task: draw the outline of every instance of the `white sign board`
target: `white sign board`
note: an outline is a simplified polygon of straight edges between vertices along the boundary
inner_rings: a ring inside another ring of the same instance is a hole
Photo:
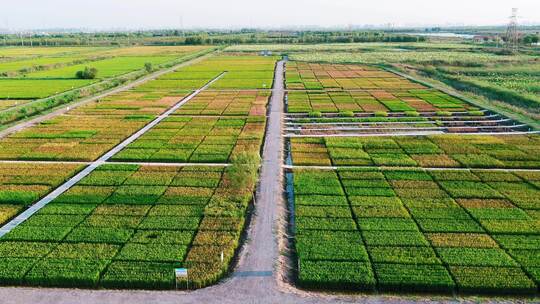
[[[178,289],[178,284],[179,280],[182,281],[183,281],[184,278],[186,283],[186,288],[189,288],[188,274],[188,270],[185,268],[176,268],[174,269],[175,275],[175,279],[176,289]]]
[[[175,268],[175,274],[176,278],[186,278],[188,275],[187,269],[185,268]]]

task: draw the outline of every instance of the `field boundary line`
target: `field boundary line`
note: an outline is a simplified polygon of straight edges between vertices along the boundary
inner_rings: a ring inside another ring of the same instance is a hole
[[[106,164],[136,165],[147,166],[176,166],[181,167],[194,166],[217,167],[227,167],[231,165],[230,163],[188,163],[160,162],[156,162],[118,161],[107,161]],[[0,164],[64,164],[68,165],[72,164],[77,165],[88,165],[94,162],[89,161],[59,161],[37,160],[0,160]]]
[[[315,122],[286,122],[285,124],[290,126],[297,125],[301,126],[306,125],[381,125],[404,124],[435,124],[438,122],[430,120],[426,121],[418,120],[420,121],[408,121],[386,122],[323,122],[319,123]],[[501,119],[497,120],[487,120],[465,121],[439,121],[439,123],[480,123],[487,122],[491,123],[498,122],[502,122],[513,121],[510,119]]]
[[[428,131],[432,131],[454,129],[462,129],[466,128],[473,129],[493,129],[504,128],[513,129],[522,127],[527,125],[521,124],[523,125],[506,125],[484,126],[443,126],[441,127],[437,126],[421,127],[390,127],[386,126],[376,127],[361,126],[355,127],[340,127],[340,126],[324,128],[304,128],[300,127],[296,128],[290,127],[286,128],[285,131],[342,131],[367,130],[395,130]],[[497,134],[499,132],[493,132]]]
[[[66,113],[71,110],[77,108],[86,104],[117,93],[123,92],[166,74],[172,72],[177,69],[193,64],[212,56],[216,51],[195,58],[181,63],[180,63],[172,67],[161,70],[131,82],[125,85],[117,87],[95,95],[87,97],[66,105],[61,105],[52,109],[52,112],[41,115],[26,121],[20,121],[16,122],[11,126],[0,131],[0,139],[26,128],[35,125],[44,121]]]
[[[173,106],[146,125],[114,147],[74,176],[34,204],[16,217],[0,228],[0,238],[15,228],[56,198],[68,190],[81,180],[92,172],[98,167],[106,163],[109,159],[150,130],[173,113],[179,108],[226,74],[226,72],[222,72],[222,73],[186,97],[183,98]]]
[[[540,169],[522,168],[456,168],[428,167],[408,167],[386,166],[338,166],[296,165],[285,165],[281,166],[286,170],[303,169],[331,170],[336,170],[341,169],[345,170],[350,169],[366,169],[387,171],[390,170],[398,170],[407,171],[411,170],[418,171],[481,171],[504,172],[520,171],[527,172],[540,172]]]
[[[521,135],[536,134],[540,134],[540,131],[526,131],[504,132],[473,132],[469,133],[459,132],[454,132],[450,133],[441,131],[418,131],[416,132],[408,132],[386,133],[370,133],[364,134],[360,133],[342,134],[321,134],[309,135],[289,134],[285,134],[284,137],[289,138],[298,137],[296,138],[323,137],[382,137],[405,136],[414,136],[437,135],[446,135],[450,136],[459,135],[467,136],[488,135]]]

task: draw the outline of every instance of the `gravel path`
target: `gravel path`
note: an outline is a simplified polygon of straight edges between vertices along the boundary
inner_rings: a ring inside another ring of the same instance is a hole
[[[125,85],[112,89],[96,95],[81,99],[79,101],[61,107],[51,112],[23,122],[18,123],[10,127],[0,131],[0,138],[2,138],[26,128],[63,114],[70,110],[111,95],[125,91],[166,74],[180,68],[200,61],[212,55],[212,53],[187,61],[166,69],[156,72]]]

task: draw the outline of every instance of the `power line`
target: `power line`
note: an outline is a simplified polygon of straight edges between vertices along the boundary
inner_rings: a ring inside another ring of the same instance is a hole
[[[512,15],[510,16],[510,20],[508,26],[507,25],[506,38],[506,48],[515,52],[517,52],[519,47],[519,36],[517,28],[518,26],[518,8],[512,8]]]

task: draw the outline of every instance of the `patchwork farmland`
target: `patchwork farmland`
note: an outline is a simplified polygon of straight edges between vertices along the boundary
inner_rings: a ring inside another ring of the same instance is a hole
[[[474,106],[454,97],[378,68],[348,65],[289,62],[287,66],[288,111],[285,117],[285,136],[287,140],[287,176],[291,231],[294,235],[297,285],[306,289],[445,293],[536,294],[540,280],[538,269],[538,238],[540,223],[538,219],[539,167],[540,136],[529,131],[529,127]]]
[[[540,136],[533,127],[440,90],[374,65],[326,63],[288,60],[278,56],[232,51],[210,53],[214,47],[130,47],[126,48],[62,48],[15,53],[0,49],[22,65],[6,65],[6,87],[13,81],[13,90],[26,95],[24,81],[40,81],[29,85],[44,96],[6,96],[5,109],[11,109],[52,94],[38,87],[70,80],[72,75],[90,62],[102,72],[96,81],[111,79],[142,68],[149,59],[157,66],[187,62],[128,89],[86,102],[0,137],[0,285],[58,292],[47,287],[75,288],[96,289],[110,297],[109,289],[192,290],[170,293],[187,301],[203,301],[215,295],[233,300],[245,293],[277,302],[333,302],[348,298],[326,298],[329,292],[364,296],[368,293],[466,297],[471,294],[486,296],[537,297],[540,284],[540,154]],[[175,277],[178,269],[187,269],[187,277]],[[79,64],[69,56],[86,58]]]
[[[81,106],[66,113],[0,139],[2,164],[2,223],[6,222],[36,202],[87,165],[85,174],[70,187],[39,208],[30,208],[5,226],[0,244],[1,265],[0,280],[3,284],[65,287],[171,289],[178,284],[186,288],[188,282],[175,282],[174,269],[181,267],[190,268],[189,288],[202,287],[216,282],[228,271],[243,230],[248,206],[252,200],[260,151],[265,129],[266,104],[271,86],[276,58],[263,58],[251,56],[215,56],[162,76],[130,90]],[[110,154],[110,163],[101,162],[104,154]],[[29,174],[38,169],[45,176]],[[130,140],[138,130],[146,131]],[[61,170],[66,174],[61,175],[51,170]],[[250,74],[256,75],[256,81],[251,80]]]
[[[209,47],[136,47],[85,47],[39,48],[28,50],[24,48],[11,48],[0,50],[0,117],[0,123],[6,125],[75,101],[138,79],[155,70],[171,67],[214,50]],[[81,79],[76,76],[78,71],[82,71],[86,68],[96,69],[97,75],[91,79]]]

